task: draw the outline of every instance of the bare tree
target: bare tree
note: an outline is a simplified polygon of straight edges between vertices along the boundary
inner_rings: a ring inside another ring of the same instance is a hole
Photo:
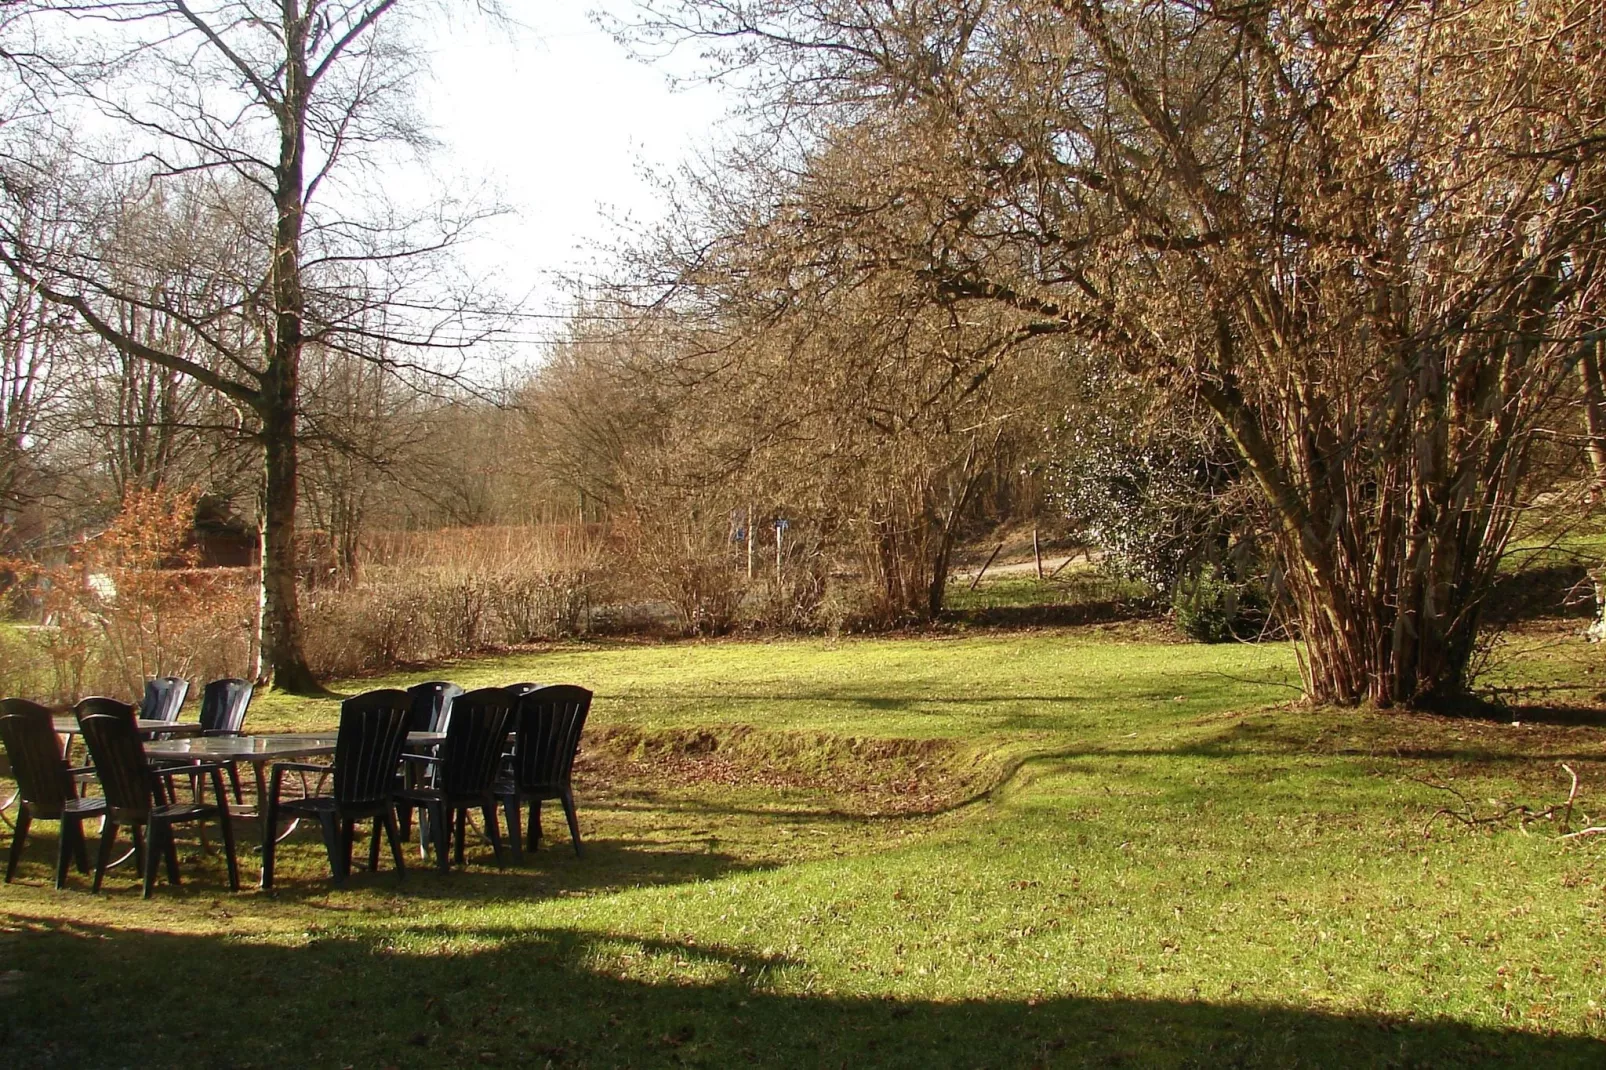
[[[127,289],[98,255],[87,202],[77,245],[40,247],[8,222],[0,236],[0,261],[45,298],[72,311],[105,343],[132,358],[187,376],[249,412],[264,456],[261,501],[263,648],[276,687],[298,692],[318,688],[303,654],[297,601],[296,548],[302,350],[311,343],[364,356],[399,372],[422,371],[412,354],[432,345],[463,346],[478,332],[464,320],[464,296],[426,278],[423,263],[448,250],[478,214],[437,205],[408,218],[392,204],[364,211],[362,191],[340,177],[381,161],[390,146],[417,148],[423,143],[406,109],[405,88],[418,70],[418,52],[403,35],[409,13],[393,0],[103,0],[37,0],[32,8],[68,41],[63,69],[76,99],[122,127],[138,151],[118,156],[111,145],[98,148],[100,159],[158,184],[199,176],[218,190],[216,219],[228,218],[250,252],[234,285],[224,294],[180,285],[157,301],[146,289]],[[164,346],[129,330],[128,309],[156,311],[188,332],[185,346]],[[13,166],[7,184],[14,205],[39,188],[24,167]],[[377,308],[414,305],[417,315],[386,317],[385,344],[371,334]],[[237,183],[252,192],[244,208],[222,193]]]

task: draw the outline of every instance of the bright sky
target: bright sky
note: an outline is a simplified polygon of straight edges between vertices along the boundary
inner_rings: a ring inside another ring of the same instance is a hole
[[[565,307],[557,275],[584,274],[598,262],[598,246],[620,235],[661,218],[662,207],[642,169],[667,172],[712,142],[727,105],[716,90],[704,87],[671,91],[665,68],[641,64],[587,18],[588,5],[572,0],[512,0],[508,11],[526,27],[511,34],[476,23],[452,27],[435,44],[432,81],[419,86],[419,107],[444,146],[436,162],[441,171],[488,181],[517,215],[494,223],[469,254],[473,267],[498,270],[504,291],[514,298],[529,292],[532,312],[560,312]]]

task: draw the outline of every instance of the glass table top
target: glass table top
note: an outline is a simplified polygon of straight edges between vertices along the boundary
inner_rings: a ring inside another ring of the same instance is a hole
[[[206,737],[153,741],[145,745],[145,753],[149,758],[176,759],[263,761],[285,758],[332,755],[336,747],[336,732],[321,733],[291,733]],[[445,737],[444,733],[410,732],[407,738],[408,745],[421,746],[442,742]]]

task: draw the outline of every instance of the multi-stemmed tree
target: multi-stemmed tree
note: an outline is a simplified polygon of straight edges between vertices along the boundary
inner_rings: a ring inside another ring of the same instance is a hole
[[[785,236],[794,263],[847,289],[896,275],[903,290],[955,309],[1004,309],[1023,339],[1058,334],[1076,351],[1112,359],[1151,387],[1200,400],[1215,416],[1264,499],[1303,644],[1307,692],[1321,701],[1432,702],[1461,694],[1495,567],[1529,495],[1533,453],[1578,390],[1578,365],[1600,345],[1606,134],[1606,2],[1193,4],[1096,0],[661,0],[631,33],[642,39],[701,39],[790,139],[792,173],[777,185],[770,218],[795,221]]]

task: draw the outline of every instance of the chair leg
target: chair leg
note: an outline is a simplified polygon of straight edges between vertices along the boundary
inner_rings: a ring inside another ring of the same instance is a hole
[[[223,841],[230,888],[234,892],[239,892],[239,873],[232,824],[232,816],[227,809],[220,808],[219,821],[220,836]]]
[[[496,863],[499,869],[504,868],[503,851],[494,802],[486,801],[481,808],[482,817],[486,834],[491,842]]]
[[[532,799],[529,808],[528,849],[533,852],[539,849],[539,841],[542,835],[541,822],[541,799]]]
[[[578,858],[582,856],[582,846],[575,803],[570,789],[564,788],[561,799],[575,852]]]
[[[243,798],[240,780],[236,764],[231,763],[225,767],[231,786],[235,805],[243,805]]]
[[[140,825],[130,825],[129,830],[134,846],[135,869],[143,874],[146,863],[146,855],[147,845],[145,831]]]
[[[455,863],[460,867],[465,864],[466,818],[466,808],[457,807],[455,815],[456,826],[455,831],[456,842],[455,847]]]
[[[343,878],[348,880],[352,872],[352,860],[356,823],[354,819],[345,819],[340,822],[339,833],[340,838],[339,843]]]
[[[166,860],[167,868],[170,884],[176,886],[180,884],[180,879],[174,830],[171,823],[164,822],[162,832],[163,854]]]
[[[341,853],[340,844],[341,839],[338,819],[332,811],[320,811],[319,815],[321,830],[329,862],[333,882],[338,885],[345,880],[340,864]]]
[[[450,861],[451,824],[448,818],[444,802],[435,802],[420,810],[421,830],[426,827],[426,822],[434,837],[433,849],[436,857],[437,868],[443,873],[449,872]]]
[[[521,867],[524,861],[522,821],[520,802],[516,795],[503,796],[503,809],[508,825],[510,845],[512,849],[514,865]]]
[[[81,852],[81,825],[78,820],[64,815],[59,822],[59,837],[55,887],[59,890],[65,889],[67,875],[74,853],[75,845]]]
[[[394,811],[387,807],[381,816],[391,847],[393,858],[397,871],[398,880],[405,879],[405,865],[402,847],[402,842],[397,825],[397,820]]]
[[[379,868],[380,847],[383,824],[381,816],[375,815],[369,845],[368,868],[370,872],[377,872]]]
[[[19,804],[12,841],[8,853],[5,877],[5,884],[12,881],[19,862],[31,822],[31,811],[28,803],[24,801]]]
[[[117,824],[108,817],[104,823],[99,840],[96,865],[92,885],[92,893],[98,893],[101,888],[105,872],[109,865],[117,836]]]
[[[171,837],[171,828],[163,823],[153,822],[148,826],[143,873],[143,898],[147,899],[151,898],[157,874],[164,851],[164,841]]]
[[[85,875],[91,871],[87,855],[86,840],[81,819],[74,822],[74,860],[80,873]]]

